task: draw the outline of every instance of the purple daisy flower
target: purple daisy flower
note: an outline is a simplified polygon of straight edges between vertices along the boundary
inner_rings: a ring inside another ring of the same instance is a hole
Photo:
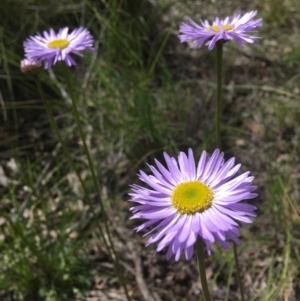
[[[231,248],[226,238],[232,239],[235,243],[240,244],[238,222],[252,223],[251,217],[256,216],[254,212],[257,208],[252,205],[239,202],[243,200],[255,198],[257,194],[253,192],[256,188],[252,183],[254,176],[249,176],[249,172],[236,176],[241,164],[236,165],[233,157],[225,163],[224,154],[217,149],[210,158],[204,150],[196,167],[193,152],[190,148],[187,155],[181,151],[177,160],[164,153],[167,169],[159,161],[155,160],[157,168],[149,165],[153,175],[148,175],[141,170],[138,177],[151,188],[147,188],[137,185],[131,185],[130,201],[138,204],[130,209],[134,215],[130,219],[144,219],[148,220],[134,230],[138,232],[152,225],[157,225],[145,235],[152,234],[148,241],[147,246],[158,241],[157,252],[167,247],[167,259],[174,255],[177,262],[182,252],[185,251],[185,256],[187,260],[191,259],[194,251],[194,244],[199,236],[203,239],[210,255],[210,244],[218,240],[225,249]]]
[[[209,50],[213,49],[218,41],[225,41],[235,39],[241,47],[245,47],[245,43],[255,43],[259,38],[248,33],[253,32],[257,28],[262,26],[262,19],[253,19],[256,15],[258,11],[252,11],[241,16],[241,12],[239,12],[233,17],[227,17],[224,19],[215,18],[211,26],[207,20],[203,22],[201,19],[201,25],[197,23],[190,19],[188,22],[183,22],[180,27],[179,31],[180,33],[178,37],[182,43],[183,42],[192,41],[195,46],[201,47],[205,43]]]
[[[81,51],[86,51],[84,50],[92,51],[94,50],[93,45],[94,40],[92,36],[88,30],[82,27],[77,28],[73,30],[69,35],[68,31],[69,31],[68,27],[60,29],[57,34],[52,28],[49,32],[45,31],[43,32],[43,36],[38,33],[36,36],[32,36],[23,42],[26,58],[29,59],[36,60],[40,62],[45,60],[44,68],[46,69],[52,66],[58,61],[64,61],[68,66],[77,65],[73,59],[70,54],[72,53],[79,56],[82,56]]]

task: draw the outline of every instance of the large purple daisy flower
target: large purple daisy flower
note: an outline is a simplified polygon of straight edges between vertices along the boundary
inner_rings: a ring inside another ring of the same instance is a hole
[[[72,53],[76,55],[82,56],[81,51],[87,50],[91,51],[94,50],[93,45],[94,40],[92,36],[88,30],[82,27],[75,29],[69,34],[68,31],[69,31],[68,27],[60,29],[57,34],[52,28],[49,32],[45,31],[43,32],[43,36],[39,34],[39,33],[35,36],[30,37],[23,42],[26,57],[27,59],[36,60],[40,62],[43,61],[45,62],[44,67],[46,69],[52,66],[58,61],[64,61],[69,66],[76,64],[70,54]]]
[[[231,245],[226,241],[228,237],[236,243],[241,244],[238,238],[239,230],[237,221],[252,223],[251,217],[255,216],[254,212],[256,208],[252,205],[240,203],[242,200],[255,198],[257,194],[252,192],[257,188],[252,185],[253,177],[247,172],[235,177],[241,165],[236,165],[233,157],[225,163],[224,154],[217,149],[210,158],[204,150],[196,167],[192,150],[190,148],[187,155],[181,151],[177,161],[164,152],[164,157],[167,164],[166,169],[159,161],[155,160],[157,169],[153,166],[149,165],[153,175],[148,175],[141,170],[138,177],[150,187],[148,188],[137,185],[131,185],[131,201],[139,204],[131,208],[133,214],[132,219],[146,219],[147,221],[134,230],[140,231],[152,225],[157,225],[145,235],[152,234],[148,241],[147,245],[158,242],[157,252],[167,247],[167,260],[174,254],[177,262],[182,252],[185,251],[185,255],[188,260],[192,257],[194,250],[194,244],[199,237],[203,239],[210,255],[210,244],[218,240],[224,248],[228,249]]]
[[[256,43],[259,38],[250,34],[257,28],[262,26],[262,19],[253,19],[256,15],[258,11],[252,11],[241,16],[241,13],[239,12],[233,17],[227,17],[224,19],[215,18],[211,26],[207,20],[203,21],[200,19],[201,25],[198,24],[191,19],[187,22],[183,22],[180,27],[179,32],[180,32],[179,37],[180,41],[183,42],[192,41],[195,46],[201,46],[205,43],[209,50],[212,50],[215,46],[217,41],[223,41],[235,39],[242,47],[245,47],[245,42],[250,43]]]

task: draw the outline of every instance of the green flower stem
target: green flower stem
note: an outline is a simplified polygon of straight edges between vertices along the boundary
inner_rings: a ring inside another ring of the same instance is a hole
[[[221,139],[221,126],[222,104],[222,82],[223,74],[222,67],[223,57],[222,59],[223,53],[223,41],[219,41],[216,45],[216,59],[217,67],[216,65],[217,75],[217,88],[216,111],[216,140],[217,146],[220,150],[222,148]],[[244,292],[241,280],[240,273],[238,257],[237,252],[237,247],[235,243],[233,243],[234,258],[236,267],[237,275],[237,280],[241,295],[242,301],[244,301]]]
[[[206,276],[204,258],[204,244],[202,238],[198,237],[197,241],[196,242],[196,249],[198,264],[200,279],[202,287],[202,291],[204,296],[204,300],[207,301],[212,301],[208,288],[208,286]]]
[[[217,79],[217,89],[216,110],[216,117],[215,115],[216,121],[216,125],[215,123],[216,129],[216,138],[217,146],[220,150],[221,148],[221,124],[222,104],[222,78],[223,74],[222,69],[222,59],[223,47],[223,43],[224,42],[220,41],[216,43],[216,53],[217,51],[216,58]]]
[[[91,172],[92,177],[96,191],[99,201],[101,210],[104,217],[104,223],[105,229],[110,245],[113,256],[112,256],[115,269],[121,284],[124,288],[127,300],[131,301],[125,281],[123,273],[121,269],[117,254],[115,250],[114,246],[109,229],[107,216],[105,210],[101,196],[100,188],[96,176],[91,156],[87,145],[80,118],[76,101],[73,88],[71,83],[70,74],[69,68],[64,64],[64,73],[67,85],[68,90],[72,101],[72,106],[76,122],[83,145],[88,161],[89,168]]]
[[[99,230],[101,239],[102,239],[109,254],[110,256],[110,250],[104,234],[101,226],[98,219],[91,200],[90,199],[87,189],[82,178],[75,165],[72,159],[69,151],[62,137],[58,127],[53,116],[52,111],[47,101],[46,101],[43,89],[39,79],[36,79],[36,83],[38,91],[45,106],[47,113],[49,119],[52,127],[62,147],[65,156],[69,162],[72,168],[76,174],[79,180],[84,191],[84,193],[88,202],[94,219]]]
[[[235,263],[236,267],[237,275],[237,280],[240,291],[242,301],[245,301],[244,292],[244,290],[243,285],[241,280],[239,264],[237,250],[237,246],[234,242],[233,245],[233,247]]]

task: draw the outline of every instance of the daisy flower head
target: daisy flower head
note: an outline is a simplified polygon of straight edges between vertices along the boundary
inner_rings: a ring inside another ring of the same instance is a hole
[[[249,175],[249,171],[237,176],[236,175],[242,165],[235,165],[235,158],[224,161],[224,154],[217,149],[210,158],[204,150],[196,166],[193,151],[189,148],[188,153],[180,152],[177,160],[164,153],[167,168],[155,159],[156,167],[149,165],[153,175],[149,175],[140,170],[139,176],[140,180],[147,184],[148,188],[135,184],[131,186],[130,201],[138,204],[130,209],[133,214],[132,219],[145,219],[146,221],[136,228],[137,232],[154,225],[156,226],[145,235],[151,234],[146,246],[158,242],[157,253],[167,247],[167,256],[168,261],[174,254],[176,262],[184,250],[187,261],[192,258],[196,241],[200,236],[205,242],[208,254],[211,254],[210,245],[217,241],[226,249],[230,248],[228,238],[240,245],[238,222],[251,223],[256,209],[253,205],[241,203],[242,200],[255,198],[257,194],[253,191],[257,188],[252,184],[254,177]]]
[[[39,62],[35,60],[23,59],[20,63],[20,68],[21,72],[27,75],[31,76],[35,76],[41,71],[41,67],[43,65]]]
[[[252,35],[253,31],[262,26],[262,18],[257,19],[253,19],[256,15],[258,11],[251,11],[243,15],[239,11],[234,17],[227,17],[224,19],[219,19],[217,16],[211,25],[207,20],[204,21],[200,20],[201,24],[198,24],[190,19],[186,22],[183,22],[180,26],[178,39],[182,42],[192,41],[195,46],[201,47],[205,43],[209,50],[213,49],[218,41],[226,41],[235,39],[241,47],[245,47],[245,43],[255,43],[258,41],[259,37]]]
[[[53,65],[58,61],[64,61],[68,66],[77,65],[71,55],[72,54],[82,56],[81,51],[94,51],[93,44],[94,41],[92,36],[88,30],[82,27],[76,28],[69,34],[69,27],[64,27],[56,33],[52,28],[48,32],[44,30],[43,35],[38,34],[34,36],[32,36],[25,40],[23,44],[25,52],[26,58],[39,61],[39,62],[43,61],[45,69],[49,68]]]

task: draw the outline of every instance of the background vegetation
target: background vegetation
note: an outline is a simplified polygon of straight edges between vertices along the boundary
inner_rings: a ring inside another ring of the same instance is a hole
[[[227,157],[233,156],[256,177],[260,197],[253,201],[258,208],[258,216],[252,226],[242,226],[242,246],[240,250],[242,277],[248,300],[278,300],[291,301],[300,300],[300,147],[300,88],[299,84],[300,64],[300,2],[296,0],[256,0],[252,1],[174,0],[0,0],[0,102],[1,106],[0,127],[0,300],[126,300],[115,275],[112,264],[98,236],[95,222],[76,176],[70,167],[51,128],[43,105],[33,80],[20,73],[19,66],[23,54],[22,42],[30,35],[52,28],[86,26],[95,38],[95,53],[86,54],[73,69],[73,76],[85,130],[108,214],[115,243],[133,300],[199,300],[200,286],[194,258],[191,262],[166,262],[164,253],[153,256],[154,246],[144,248],[145,239],[133,232],[136,222],[129,221],[128,186],[137,181],[136,174],[139,168],[147,169],[145,162],[153,163],[153,157],[161,159],[163,149],[174,155],[191,146],[196,154],[205,149],[213,151],[214,85],[214,53],[204,48],[192,49],[186,44],[180,44],[177,36],[179,24],[186,16],[211,20],[217,15],[223,17],[237,11],[258,10],[264,24],[259,33],[262,42],[242,49],[232,42],[225,45],[225,77],[224,88],[223,143]],[[71,111],[60,66],[55,66],[53,71],[44,71],[41,75],[43,86],[64,139],[87,186],[100,222],[102,217]],[[213,255],[207,260],[207,273],[214,300],[239,300],[232,253],[214,246]]]

